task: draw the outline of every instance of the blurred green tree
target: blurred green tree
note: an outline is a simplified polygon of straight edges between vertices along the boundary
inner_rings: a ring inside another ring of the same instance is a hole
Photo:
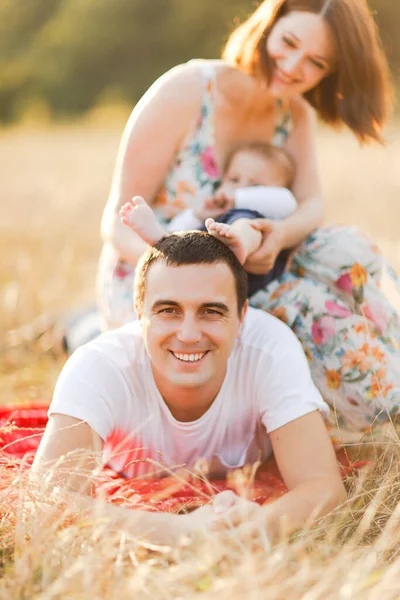
[[[3,120],[12,119],[13,107],[19,97],[26,93],[27,89],[33,91],[40,68],[34,62],[31,50],[35,45],[38,33],[53,17],[57,12],[61,4],[60,0],[35,0],[35,2],[27,2],[23,0],[0,0],[0,114]]]
[[[195,57],[218,57],[231,30],[252,12],[257,3],[252,0],[204,0],[200,2],[191,0],[0,0],[0,119],[8,121],[18,117],[18,112],[30,99],[46,101],[56,115],[82,113],[95,104],[97,98],[112,89],[133,104],[156,78],[170,67]],[[400,4],[386,0],[371,0],[370,5],[374,10],[393,71],[398,76],[400,66],[400,46],[396,30],[400,14]]]

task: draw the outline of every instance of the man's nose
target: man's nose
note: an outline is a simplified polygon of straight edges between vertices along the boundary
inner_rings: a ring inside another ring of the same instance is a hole
[[[201,330],[200,325],[198,321],[194,316],[188,315],[184,315],[181,321],[178,329],[176,335],[178,340],[187,345],[192,344],[198,343],[201,338]]]

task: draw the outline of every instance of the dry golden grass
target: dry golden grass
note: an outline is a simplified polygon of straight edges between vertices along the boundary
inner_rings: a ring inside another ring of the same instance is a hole
[[[398,598],[400,532],[400,476],[398,464],[398,435],[390,424],[374,444],[351,450],[356,457],[372,456],[376,467],[347,483],[353,490],[353,500],[337,514],[313,529],[281,543],[271,552],[261,546],[254,552],[234,538],[229,545],[209,539],[199,540],[192,548],[159,550],[146,548],[139,540],[107,530],[104,524],[67,516],[56,501],[50,502],[44,486],[32,493],[22,472],[10,471],[0,464],[0,480],[9,482],[0,498],[0,599],[15,600],[29,598],[46,599],[127,598],[170,600],[196,598],[227,600],[255,599],[366,600]],[[44,335],[32,342],[32,334],[70,309],[93,300],[97,257],[100,246],[98,231],[102,208],[107,196],[121,128],[104,129],[76,126],[42,129],[11,129],[1,131],[0,160],[3,168],[0,249],[2,257],[0,271],[2,323],[0,327],[0,404],[36,400],[48,401],[63,360],[52,350],[52,337]],[[319,157],[327,209],[327,220],[360,225],[376,238],[394,264],[400,268],[400,249],[398,233],[400,178],[398,172],[399,130],[393,126],[388,132],[389,147],[361,150],[350,136],[321,131],[319,137]],[[39,504],[44,505],[47,518],[32,517]],[[18,336],[9,334],[17,328]]]
[[[6,495],[0,496],[1,531],[0,546],[0,598],[5,600],[30,599],[98,598],[114,600],[147,599],[171,600],[199,598],[225,600],[259,599],[374,600],[398,598],[400,518],[398,507],[400,499],[400,479],[397,442],[386,440],[386,449],[383,453],[373,450],[376,465],[357,479],[351,478],[346,483],[352,491],[352,501],[314,527],[282,541],[271,550],[264,546],[262,540],[251,547],[232,532],[223,538],[201,534],[193,545],[180,548],[158,547],[111,529],[99,510],[92,516],[77,514],[70,502],[66,503],[64,498],[50,494],[44,479],[28,484],[26,473],[6,470],[3,464],[0,470],[2,481],[9,480]]]

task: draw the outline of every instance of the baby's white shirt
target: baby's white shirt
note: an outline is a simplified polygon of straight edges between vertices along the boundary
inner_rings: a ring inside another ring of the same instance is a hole
[[[235,208],[257,211],[265,217],[271,219],[284,219],[291,215],[297,208],[297,202],[291,191],[285,188],[270,186],[252,186],[235,190]],[[199,229],[204,223],[195,216],[192,208],[188,208],[180,213],[167,224],[167,229],[169,232]]]

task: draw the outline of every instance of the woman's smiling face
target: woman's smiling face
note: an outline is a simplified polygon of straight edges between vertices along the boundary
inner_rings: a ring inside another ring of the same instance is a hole
[[[336,58],[336,52],[335,43],[329,26],[320,15],[309,12],[294,11],[278,20],[267,39],[267,52],[270,59],[272,68],[269,92],[273,97],[282,98],[302,94],[314,88],[327,76],[335,70]]]

